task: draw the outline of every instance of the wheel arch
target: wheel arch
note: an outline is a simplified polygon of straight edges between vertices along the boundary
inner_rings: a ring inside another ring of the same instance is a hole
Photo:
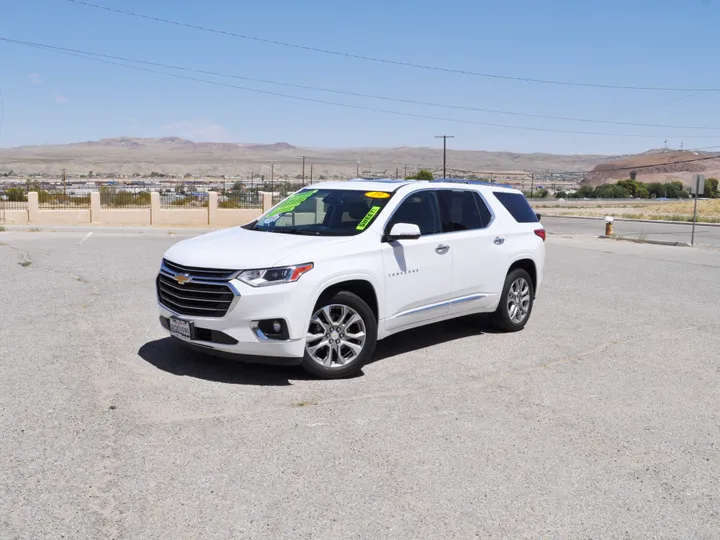
[[[380,321],[380,310],[379,297],[376,286],[370,280],[365,277],[354,277],[333,282],[320,287],[318,294],[313,305],[315,305],[322,299],[341,291],[346,291],[357,295],[367,303],[375,317],[376,321]]]
[[[535,262],[532,258],[528,257],[521,257],[513,262],[510,266],[506,274],[507,275],[513,271],[517,269],[522,269],[526,271],[530,275],[532,282],[533,288],[533,292],[537,292],[537,283],[538,277],[537,266]]]

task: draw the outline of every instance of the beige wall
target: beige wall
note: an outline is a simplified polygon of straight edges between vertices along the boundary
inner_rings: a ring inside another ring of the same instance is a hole
[[[0,226],[4,223],[13,224],[28,224],[28,210],[4,210],[0,209]]]
[[[144,209],[106,209],[101,207],[100,196],[97,192],[91,193],[90,209],[58,210],[50,210],[40,209],[38,203],[38,194],[32,191],[28,195],[28,210],[4,210],[0,215],[0,223],[59,225],[88,224],[141,226],[206,227],[210,226],[227,227],[242,225],[252,221],[272,206],[272,194],[263,193],[263,209],[218,209],[217,193],[213,192],[209,194],[209,208],[199,209],[161,209],[159,194],[155,192],[151,193],[151,207]]]
[[[262,210],[258,209],[243,209],[235,210],[219,209],[214,213],[211,225],[217,226],[228,227],[243,225],[252,221],[259,217],[262,213]]]

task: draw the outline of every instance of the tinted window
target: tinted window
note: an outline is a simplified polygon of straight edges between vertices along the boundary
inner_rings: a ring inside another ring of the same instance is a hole
[[[538,222],[537,216],[524,196],[520,193],[500,192],[493,192],[494,196],[498,199],[518,223],[533,223]]]
[[[395,223],[408,223],[418,225],[422,235],[434,234],[442,231],[440,215],[437,199],[435,192],[427,190],[415,193],[409,196],[398,208],[390,220],[387,227],[388,234]]]
[[[487,227],[492,219],[492,215],[485,202],[482,198],[478,192],[474,192],[475,199],[479,209],[483,227]]]
[[[483,223],[482,217],[474,196],[472,191],[454,190],[439,190],[438,195],[442,211],[443,229],[446,232],[451,232],[478,229],[482,228],[487,222]]]

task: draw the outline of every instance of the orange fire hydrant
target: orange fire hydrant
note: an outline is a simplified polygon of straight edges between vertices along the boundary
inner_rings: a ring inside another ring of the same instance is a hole
[[[605,221],[605,236],[611,236],[614,234],[613,231],[613,224],[614,218],[611,216],[606,216]]]

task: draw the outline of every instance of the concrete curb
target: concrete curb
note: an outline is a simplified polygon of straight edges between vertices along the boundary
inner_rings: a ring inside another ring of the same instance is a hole
[[[692,222],[682,221],[654,220],[635,219],[614,217],[615,222],[621,221],[628,222],[663,224],[676,225],[687,225],[692,226]],[[587,216],[555,215],[541,213],[542,218],[559,218],[564,219],[564,218],[589,220],[604,221],[605,217]],[[696,226],[720,228],[720,223],[712,223],[696,222]]]
[[[685,242],[676,242],[656,240],[644,240],[636,238],[623,237],[602,235],[598,238],[605,239],[610,239],[618,241],[627,241],[635,243],[646,244],[680,247],[691,247],[689,243]]]

